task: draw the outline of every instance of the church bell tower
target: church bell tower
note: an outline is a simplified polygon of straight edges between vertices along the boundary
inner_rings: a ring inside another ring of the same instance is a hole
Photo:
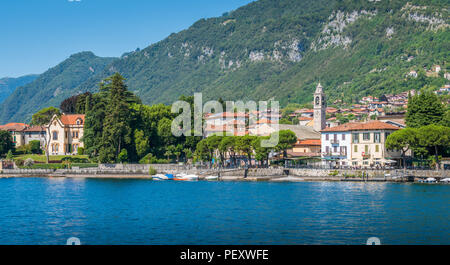
[[[319,83],[314,94],[314,125],[313,127],[315,131],[320,131],[326,128],[326,108],[327,108],[325,95],[323,91],[323,88],[320,83]]]

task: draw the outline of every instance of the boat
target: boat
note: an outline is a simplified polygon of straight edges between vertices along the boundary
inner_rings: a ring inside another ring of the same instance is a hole
[[[166,175],[160,174],[159,174],[152,176],[152,179],[155,180],[167,180],[169,179]]]
[[[199,177],[196,175],[192,175],[194,174],[190,175],[181,173],[182,174],[177,174],[174,178],[174,180],[179,181],[194,181],[198,180]]]
[[[446,183],[450,183],[450,178],[445,178],[440,181],[441,182]]]
[[[205,180],[211,181],[214,181],[219,179],[219,176],[207,176],[206,175]]]
[[[438,181],[434,178],[430,178],[432,177],[426,179],[425,178],[424,183],[435,183]]]
[[[165,174],[165,175],[168,179],[169,180],[173,180],[174,179],[174,175],[172,174]]]

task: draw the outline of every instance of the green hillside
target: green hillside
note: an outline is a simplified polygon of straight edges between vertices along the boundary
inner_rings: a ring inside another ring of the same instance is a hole
[[[22,122],[28,122],[33,114],[42,108],[50,106],[59,106],[60,102],[73,94],[77,94],[75,88],[80,84],[100,71],[114,60],[114,58],[104,58],[98,57],[90,52],[83,52],[71,56],[60,64],[50,69],[41,75],[34,81],[24,86],[18,87],[0,106],[0,124],[11,121]]]
[[[4,101],[16,88],[27,84],[35,80],[38,76],[39,75],[27,75],[22,77],[14,78],[1,78],[0,81],[0,103]]]
[[[115,72],[119,72],[125,76],[130,90],[135,92],[146,104],[161,103],[171,103],[182,95],[191,95],[195,92],[204,92],[204,99],[246,100],[264,100],[275,98],[285,105],[289,103],[304,103],[312,100],[311,93],[319,80],[323,85],[331,103],[338,98],[350,102],[369,94],[377,96],[386,93],[405,91],[409,89],[419,89],[425,86],[436,88],[446,84],[447,80],[443,77],[450,54],[450,19],[447,0],[359,0],[259,0],[219,17],[199,20],[190,27],[144,49],[127,53],[107,66],[97,74],[85,75],[72,88],[66,87],[64,95],[97,90],[99,81]],[[9,105],[14,101],[9,101],[0,106],[1,113],[0,121],[28,118],[33,108],[28,108],[28,102],[10,110]],[[435,77],[428,77],[424,74],[437,64],[445,70]],[[44,104],[58,106],[61,95]],[[405,77],[412,69],[419,73],[418,78]],[[31,100],[33,106],[43,105],[41,98]],[[41,93],[52,95],[55,90]],[[77,75],[66,70],[66,75]],[[17,110],[22,114],[13,115]]]
[[[427,86],[438,87],[446,83],[442,73],[437,79],[424,77],[425,68],[429,70],[434,64],[438,64],[445,69],[450,53],[450,41],[448,1],[404,1],[398,0],[362,1],[296,0],[260,0],[217,18],[199,20],[191,27],[145,49],[132,53],[114,62],[100,77],[105,77],[116,71],[124,74],[131,90],[135,91],[146,103],[171,103],[182,94],[190,95],[194,92],[203,92],[207,99],[223,98],[228,100],[245,99],[261,100],[275,97],[284,105],[290,102],[302,103],[310,101],[313,88],[320,79],[331,99],[342,98],[347,101],[369,94],[377,95]],[[99,79],[93,78],[81,86],[81,90],[93,90]],[[419,79],[405,79],[406,74],[415,69],[419,72]]]

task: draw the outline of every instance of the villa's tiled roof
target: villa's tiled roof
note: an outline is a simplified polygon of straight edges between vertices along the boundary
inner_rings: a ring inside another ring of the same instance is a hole
[[[85,119],[85,115],[83,114],[65,114],[60,117],[61,122],[65,125],[77,125],[77,120],[80,119],[81,119],[81,125],[84,124]]]
[[[323,129],[322,132],[331,132],[352,131],[373,130],[399,130],[400,128],[396,126],[384,122],[378,121],[368,121],[370,122],[362,123],[356,122],[352,122],[340,125],[335,127]]]
[[[301,140],[294,145],[298,146],[321,146],[321,140],[319,139],[308,139],[306,140]]]
[[[7,131],[22,131],[28,127],[28,125],[23,123],[7,123],[9,124],[1,125],[0,126],[0,130]]]
[[[34,127],[25,128],[27,129],[23,130],[23,132],[43,132],[45,131],[44,127],[40,126],[32,126]]]

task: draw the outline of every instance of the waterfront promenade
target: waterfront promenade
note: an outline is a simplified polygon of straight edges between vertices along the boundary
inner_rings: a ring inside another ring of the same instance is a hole
[[[402,181],[416,181],[422,178],[427,178],[432,177],[438,180],[450,177],[450,170],[442,170],[438,171],[434,170],[370,170],[330,169],[295,169],[281,168],[219,169],[196,168],[196,167],[173,164],[147,165],[126,164],[102,164],[95,168],[89,168],[81,169],[77,168],[53,170],[49,169],[12,169],[0,171],[0,177],[56,177],[79,178],[104,178],[127,179],[152,179],[148,173],[151,166],[159,173],[164,173],[173,174],[182,173],[195,174],[201,176],[213,175],[220,176],[220,180],[265,181],[393,181],[397,182]]]

